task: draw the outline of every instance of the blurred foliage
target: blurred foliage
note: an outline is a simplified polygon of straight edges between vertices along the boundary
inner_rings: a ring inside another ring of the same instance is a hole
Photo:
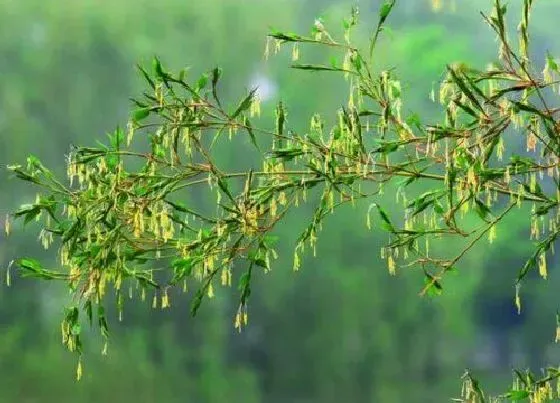
[[[506,320],[498,334],[487,322],[487,306],[512,307],[512,288],[504,287],[527,255],[527,231],[520,221],[501,227],[493,247],[479,249],[464,261],[464,270],[447,281],[445,294],[435,301],[416,297],[421,273],[404,273],[396,280],[389,277],[377,254],[385,239],[383,234],[366,232],[363,221],[368,206],[359,212],[349,210],[328,219],[315,258],[305,258],[302,271],[294,276],[289,259],[280,258],[273,272],[256,276],[251,303],[251,323],[239,336],[229,321],[236,308],[235,296],[220,295],[213,304],[203,305],[195,322],[189,318],[187,303],[162,311],[126,304],[122,326],[115,326],[107,358],[98,356],[103,343],[85,346],[84,379],[75,385],[73,374],[76,361],[64,353],[54,326],[62,315],[57,306],[68,297],[56,284],[46,288],[12,275],[13,288],[0,287],[0,369],[0,401],[146,401],[241,402],[442,401],[455,394],[465,363],[482,376],[491,391],[510,379],[510,365],[544,365],[557,361],[559,355],[545,345],[553,342],[554,326],[549,321],[555,310],[555,274],[546,285],[528,285],[523,322],[498,310],[494,312]],[[128,2],[2,0],[0,20],[0,67],[3,75],[0,96],[0,162],[12,163],[32,152],[61,174],[63,157],[72,144],[94,144],[100,134],[113,130],[116,122],[126,122],[130,96],[145,87],[132,68],[137,61],[147,62],[156,52],[172,70],[193,65],[193,76],[217,64],[224,68],[223,91],[230,102],[259,75],[274,84],[277,92],[264,106],[279,98],[286,101],[291,125],[305,127],[312,112],[333,112],[346,86],[342,79],[289,73],[282,58],[261,65],[264,37],[270,25],[305,31],[319,12],[328,21],[338,22],[352,4],[344,2],[234,2],[207,1],[186,5],[182,1]],[[488,8],[485,1],[457,4],[454,12],[444,0],[439,14],[432,13],[425,2],[410,1],[401,3],[392,22],[391,39],[383,44],[379,55],[397,67],[400,76],[411,78],[402,84],[411,108],[428,116],[436,110],[427,100],[433,84],[442,79],[442,63],[455,60],[486,61],[495,48],[486,31],[476,10]],[[535,48],[549,48],[556,5],[549,0],[535,10]],[[6,262],[23,253],[41,255],[31,229],[0,245],[0,257]],[[313,211],[301,209],[280,228],[279,255],[288,256],[296,236]],[[29,189],[2,176],[1,217],[31,197]],[[513,344],[501,361],[493,359],[492,349],[508,340]],[[223,160],[233,163],[241,150],[223,150]],[[362,18],[377,12],[379,2],[372,2]],[[484,358],[475,355],[488,348]],[[107,315],[114,324],[115,311]],[[273,117],[264,113],[263,122]],[[533,364],[526,357],[538,357]]]

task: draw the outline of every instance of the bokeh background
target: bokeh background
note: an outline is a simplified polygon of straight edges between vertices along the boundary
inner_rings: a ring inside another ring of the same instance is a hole
[[[524,288],[524,311],[518,316],[513,306],[513,278],[529,252],[527,219],[511,220],[499,228],[497,242],[474,250],[462,262],[458,273],[446,281],[444,294],[437,298],[419,298],[423,278],[415,272],[401,271],[391,278],[378,254],[386,234],[364,228],[367,203],[328,218],[318,243],[317,258],[306,257],[299,273],[291,272],[291,252],[302,223],[309,219],[312,207],[299,209],[279,228],[281,257],[270,274],[258,274],[250,305],[250,325],[239,335],[233,327],[234,296],[224,294],[204,304],[195,320],[188,314],[188,300],[174,299],[171,310],[152,310],[149,305],[127,303],[122,324],[112,315],[109,356],[101,357],[99,337],[88,337],[82,382],[75,383],[75,357],[63,350],[58,326],[68,291],[61,285],[14,278],[12,287],[0,286],[0,402],[164,402],[223,403],[438,402],[460,395],[460,377],[467,366],[482,379],[491,393],[507,389],[513,366],[537,369],[560,362],[560,352],[554,341],[559,276],[552,268],[548,282],[530,280]],[[360,8],[362,25],[356,39],[366,46],[366,33],[375,23],[380,0],[351,2],[344,0],[0,0],[0,164],[23,162],[31,152],[58,173],[64,174],[64,156],[72,144],[90,145],[128,119],[131,97],[138,96],[145,86],[133,67],[136,62],[147,65],[156,54],[170,70],[190,66],[193,78],[219,64],[225,72],[221,88],[227,99],[236,100],[257,83],[263,91],[263,121],[270,125],[276,100],[287,103],[290,127],[305,130],[314,111],[332,115],[347,100],[346,84],[342,77],[289,70],[290,48],[265,63],[262,52],[269,27],[306,34],[319,15],[334,33],[341,33],[341,20],[356,3]],[[435,121],[441,118],[436,105],[429,101],[430,89],[440,81],[446,63],[465,60],[479,68],[496,59],[495,39],[478,14],[492,6],[488,0],[441,0],[440,10],[434,13],[431,0],[399,0],[377,55],[376,64],[396,67],[405,89],[406,108]],[[560,4],[555,0],[536,3],[533,22],[534,54],[543,60],[546,49],[558,53],[557,26]],[[19,225],[10,240],[0,234],[0,265],[22,254],[40,256],[54,263],[54,253],[43,252],[32,225],[23,231]],[[3,174],[0,178],[0,217],[35,198],[34,190]],[[302,60],[318,62],[329,61],[324,52],[301,48]],[[233,162],[244,155],[243,147],[224,151],[223,159]],[[513,1],[509,12],[514,29],[519,13]],[[386,205],[393,204],[393,195],[385,195]]]

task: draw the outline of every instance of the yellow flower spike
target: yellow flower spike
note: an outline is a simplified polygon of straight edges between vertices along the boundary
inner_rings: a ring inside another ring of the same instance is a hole
[[[241,319],[241,309],[238,309],[238,310],[235,317],[234,324],[235,328],[239,330],[240,333],[241,331],[241,324],[242,326]]]
[[[221,285],[223,286],[227,286],[228,284],[228,277],[229,279],[228,270],[227,268],[223,268],[221,274]]]
[[[252,100],[250,107],[250,117],[254,117],[255,116],[260,117],[261,113],[261,102],[260,98],[257,94]]]
[[[330,191],[329,189],[328,198],[328,203],[331,213],[333,213],[334,209],[334,194],[331,189]]]
[[[273,196],[271,199],[270,203],[270,207],[269,212],[271,217],[274,218],[276,217],[277,211],[277,205],[275,197]]]
[[[539,274],[543,279],[547,279],[547,268],[546,255],[544,252],[540,254],[539,259],[539,265],[538,263],[539,269]]]
[[[530,132],[527,137],[527,152],[532,151],[536,151],[537,139],[537,138],[533,132]]]
[[[299,60],[299,46],[297,42],[295,42],[292,49],[292,61],[296,61]]]
[[[522,200],[525,194],[524,188],[522,184],[519,184],[517,197],[516,204],[518,208],[521,208]]]
[[[67,342],[67,347],[70,352],[71,352],[75,351],[75,347],[74,338],[69,338]]]
[[[108,342],[106,341],[105,340],[104,344],[101,354],[105,356],[107,355],[108,346]]]
[[[504,142],[502,137],[500,137],[496,149],[496,154],[498,158],[499,161],[501,161],[503,157],[503,155],[505,148]],[[509,170],[509,167],[508,168]]]
[[[80,381],[82,377],[83,372],[81,356],[80,357],[78,361],[76,372],[76,377],[77,381]]]
[[[164,309],[168,308],[170,307],[170,303],[167,287],[164,291],[164,293],[161,299],[161,308]]]
[[[352,67],[351,62],[351,51],[349,51],[345,54],[342,65],[342,69],[346,71],[344,73],[344,78],[347,79],[348,79],[350,74],[349,71],[351,71]]]
[[[269,37],[267,37],[266,44],[265,43],[264,58],[266,60],[268,60],[270,53],[270,44],[271,38]]]
[[[488,238],[489,243],[493,243],[497,236],[496,231],[496,226],[494,223],[490,228]]]
[[[6,214],[5,223],[5,230],[6,236],[9,236],[11,232],[11,224],[9,216],[9,214]]]
[[[300,246],[298,243],[298,246],[294,249],[293,267],[293,271],[298,271],[300,267],[301,261],[300,263],[300,258],[298,254],[298,250]]]
[[[537,183],[536,179],[536,175],[535,173],[531,173],[530,178],[530,189],[531,193],[533,193],[535,192]]]
[[[511,182],[510,168],[509,165],[506,169],[504,176],[504,181],[507,185],[508,184]]]
[[[67,337],[68,339],[66,328],[67,328],[66,323],[64,320],[62,323],[61,321],[61,330],[62,344],[66,344],[67,342]]]
[[[287,203],[287,199],[286,195],[284,191],[281,191],[278,196],[278,203],[283,206],[285,206]]]
[[[435,102],[435,91],[434,86],[432,81],[432,86],[429,97],[432,102]]]
[[[520,284],[516,284],[515,301],[515,306],[517,307],[518,313],[519,315],[521,311],[521,302],[519,293],[520,289]]]
[[[14,261],[15,260],[11,260],[9,264],[8,265],[6,272],[6,284],[8,287],[11,286],[11,266],[13,265]]]
[[[388,264],[388,269],[390,274],[392,275],[396,275],[396,265],[392,255],[390,253],[387,260]]]
[[[152,303],[152,307],[153,309],[157,308],[157,295],[155,292],[153,298]]]
[[[213,298],[215,296],[212,283],[210,281],[207,292],[208,296],[208,298]]]

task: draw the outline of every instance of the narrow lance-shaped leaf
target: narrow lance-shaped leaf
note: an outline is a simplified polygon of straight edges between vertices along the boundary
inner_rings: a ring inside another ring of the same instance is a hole
[[[450,66],[446,66],[454,82],[460,89],[462,93],[464,93],[477,109],[485,115],[485,112],[482,106],[473,93],[466,84],[455,69]]]
[[[370,45],[369,54],[371,59],[373,55],[373,51],[379,35],[382,29],[383,24],[385,23],[391,12],[395,4],[396,0],[386,0],[382,5],[379,11],[379,18],[377,26],[372,37],[370,41]]]
[[[287,42],[295,42],[300,41],[303,37],[299,35],[292,33],[284,33],[279,31],[273,30],[267,35],[273,38]]]
[[[137,64],[137,68],[141,73],[152,89],[155,89],[155,83],[146,71],[141,65]]]
[[[296,69],[302,70],[317,71],[324,71],[343,72],[347,72],[351,74],[356,74],[356,72],[336,67],[330,67],[325,65],[317,64],[302,64],[296,63],[291,65],[291,68]]]
[[[247,97],[244,98],[239,105],[232,115],[230,117],[232,120],[236,118],[243,112],[249,109],[251,105],[251,104],[254,100],[254,97],[258,88],[253,88],[255,89],[251,90]]]
[[[221,77],[222,73],[222,69],[219,67],[217,67],[212,70],[212,76],[211,80],[212,84],[212,91],[213,97],[221,108],[222,107],[221,103],[217,94],[217,86],[218,82]]]

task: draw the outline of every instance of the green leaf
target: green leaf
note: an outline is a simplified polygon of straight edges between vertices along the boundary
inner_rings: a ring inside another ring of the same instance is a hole
[[[459,75],[460,73],[454,70],[451,66],[446,66],[449,72],[453,81],[460,89],[469,99],[479,111],[485,114],[483,107],[481,105],[473,93]]]
[[[553,121],[553,120],[550,115],[547,114],[527,101],[523,102],[516,101],[514,100],[510,100],[511,103],[518,109],[528,113],[537,115],[546,120]]]
[[[14,214],[15,218],[24,217],[24,225],[30,222],[34,219],[39,215],[41,211],[41,207],[39,205],[33,204],[24,204]]]
[[[259,258],[254,260],[255,265],[268,269],[269,268],[265,260],[266,259]]]
[[[301,148],[297,147],[291,147],[289,148],[278,149],[271,151],[267,152],[266,155],[269,158],[277,158],[281,159],[285,161],[289,161],[298,156],[304,155],[305,153]]]
[[[407,205],[407,208],[410,209],[414,208],[411,216],[413,217],[423,211],[428,207],[436,202],[438,198],[444,195],[445,191],[438,190],[426,192],[421,195]]]
[[[75,323],[72,327],[71,330],[72,335],[79,335],[81,332],[81,327],[79,323]]]
[[[529,391],[523,390],[512,390],[506,394],[506,398],[507,398],[513,401],[518,401],[523,400],[529,397],[530,395]]]
[[[241,101],[241,102],[235,111],[230,117],[232,120],[236,118],[243,112],[250,108],[251,104],[253,101],[255,94],[258,89],[259,88],[254,88],[254,89],[250,91],[249,95]]]
[[[17,264],[21,267],[25,269],[37,272],[45,270],[41,263],[37,260],[32,258],[22,258],[18,260]]]
[[[154,82],[144,68],[138,64],[137,65],[138,70],[142,73],[142,74],[145,79],[148,83],[152,89],[155,89],[155,84]]]
[[[144,119],[149,116],[151,107],[147,107],[145,108],[141,108],[134,111],[133,116],[133,120],[136,122],[138,122]]]
[[[276,134],[280,136],[282,136],[284,133],[285,118],[286,116],[285,110],[283,106],[283,103],[280,101],[277,106],[275,111],[276,115]]]
[[[400,142],[381,142],[381,143],[378,147],[373,150],[375,153],[379,153],[388,154],[397,151],[400,145]]]
[[[302,39],[303,38],[299,35],[292,33],[284,33],[279,31],[273,30],[267,35],[269,36],[276,39],[288,42],[296,42]]]
[[[190,276],[194,267],[195,262],[193,258],[189,257],[190,258],[177,258],[172,261],[171,265],[173,269],[174,275],[171,281],[171,284],[174,284],[186,277]]]
[[[354,74],[356,74],[355,72],[335,67],[330,67],[325,65],[315,64],[299,64],[295,63],[297,64],[292,64],[290,67],[294,69],[306,70],[313,71],[327,71],[346,72]]]
[[[160,60],[156,57],[154,57],[152,63],[152,65],[155,76],[161,79],[167,78],[167,73],[165,73],[162,67]]]
[[[208,74],[204,73],[199,79],[197,83],[197,87],[196,90],[199,91],[205,88],[208,82]]]
[[[250,288],[251,282],[252,270],[254,262],[252,260],[248,269],[240,278],[238,287],[241,292],[241,305],[246,305],[247,300],[251,293],[251,286]]]
[[[380,216],[382,220],[382,227],[386,230],[390,232],[395,232],[395,228],[390,219],[387,213],[380,205],[376,203],[372,203],[372,206],[376,207]]]
[[[261,150],[260,149],[256,141],[256,137],[249,119],[246,119],[245,122],[246,129],[249,135],[251,142],[257,150]]]
[[[91,299],[89,299],[85,302],[84,307],[88,320],[91,326],[93,320],[92,315],[92,303]]]
[[[381,7],[379,11],[379,25],[383,24],[386,20],[390,14],[395,3],[395,0],[387,0]]]
[[[218,97],[217,92],[217,86],[218,82],[221,77],[222,73],[222,69],[218,67],[217,67],[212,70],[212,77],[211,81],[212,85],[212,93],[213,97],[216,101],[221,108],[221,103]]]
[[[425,276],[424,281],[425,285],[428,287],[426,291],[428,295],[433,296],[441,295],[443,288],[441,284],[433,275],[426,271],[424,271]]]
[[[105,311],[104,307],[100,305],[98,308],[97,312],[98,316],[98,322],[100,329],[101,332],[104,337],[108,337],[109,336],[109,332],[108,325],[106,318]]]
[[[559,68],[558,65],[551,54],[548,51],[546,57],[549,68],[556,72],[559,72]]]
[[[277,243],[280,238],[276,235],[266,234],[263,238],[263,243],[265,246],[270,248],[271,247]]]
[[[194,318],[195,317],[199,309],[203,299],[204,293],[199,290],[198,290],[196,294],[191,303],[191,314]]]
[[[217,178],[217,182],[219,187],[227,196],[235,205],[235,200],[229,188],[228,182],[221,177],[219,175]]]
[[[489,215],[491,215],[491,211],[482,201],[477,198],[475,200],[475,209],[477,213],[481,219],[486,220]]]
[[[554,201],[554,202],[547,203],[539,206],[534,213],[535,215],[539,216],[547,214],[550,210],[558,205],[558,201]]]

